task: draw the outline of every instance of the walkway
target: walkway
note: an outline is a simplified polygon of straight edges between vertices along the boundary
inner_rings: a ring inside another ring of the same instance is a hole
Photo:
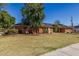
[[[79,56],[79,43],[76,44],[73,44],[64,48],[58,49],[54,51],[49,52],[43,55],[40,56]]]

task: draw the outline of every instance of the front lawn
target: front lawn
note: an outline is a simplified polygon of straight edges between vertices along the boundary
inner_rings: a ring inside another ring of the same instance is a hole
[[[19,34],[14,35],[0,36],[0,55],[27,55],[25,56],[32,55],[40,55],[53,50],[64,47],[71,44],[78,43],[79,43],[79,34],[70,34],[58,33],[55,33],[51,34],[42,34],[35,36],[31,35]]]

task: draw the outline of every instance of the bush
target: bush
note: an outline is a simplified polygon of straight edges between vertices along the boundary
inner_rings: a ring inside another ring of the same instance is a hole
[[[14,34],[12,33],[18,33],[18,30],[16,29],[11,29],[7,32],[10,34],[10,33]]]
[[[0,28],[0,32],[3,32],[4,30],[4,28]]]

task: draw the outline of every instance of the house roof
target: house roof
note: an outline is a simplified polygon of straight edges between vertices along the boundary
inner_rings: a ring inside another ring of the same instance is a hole
[[[52,24],[46,23],[44,23],[40,26],[43,27],[52,27]],[[19,24],[15,24],[15,26],[22,26],[21,23],[17,23]]]
[[[73,27],[75,28],[79,28],[79,25],[75,26]]]
[[[52,24],[46,23],[44,23],[40,26],[45,27],[52,27]]]
[[[44,23],[39,27],[54,27],[56,25],[54,24]],[[73,28],[62,24],[59,24],[58,27],[61,28]],[[20,24],[22,23],[14,24],[17,26],[20,26],[18,25],[22,26],[24,26]],[[79,26],[75,26],[78,27],[79,27]]]
[[[61,28],[73,28],[62,24],[59,24],[58,27]],[[53,24],[53,28],[55,25],[56,24]]]
[[[18,24],[14,24],[17,25],[21,25],[21,23],[16,23]]]

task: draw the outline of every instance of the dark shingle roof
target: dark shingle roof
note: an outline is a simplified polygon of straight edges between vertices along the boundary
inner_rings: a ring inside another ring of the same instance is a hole
[[[40,26],[43,27],[54,27],[55,25],[56,24],[44,23]],[[61,28],[73,28],[62,24],[59,24],[58,27]],[[21,25],[21,23],[19,23],[14,25],[18,26],[16,25]],[[79,27],[79,26],[75,26],[75,27]]]
[[[58,27],[61,28],[72,28],[72,27],[61,24],[59,24]],[[53,28],[55,25],[56,24],[53,24]]]
[[[74,28],[79,28],[79,24],[78,26],[74,26]]]
[[[43,23],[43,25],[41,26],[48,27],[52,27],[52,24],[47,23]]]

